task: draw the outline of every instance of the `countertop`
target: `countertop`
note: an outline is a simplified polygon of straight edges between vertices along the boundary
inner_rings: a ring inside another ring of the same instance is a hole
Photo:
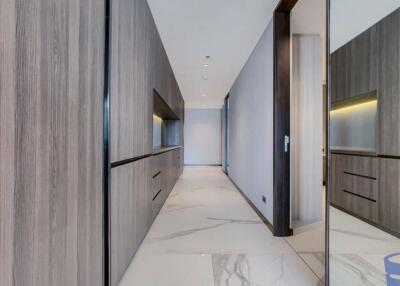
[[[155,155],[167,152],[172,150],[177,149],[183,147],[180,145],[176,145],[174,146],[166,146],[158,147],[154,148],[152,154]]]

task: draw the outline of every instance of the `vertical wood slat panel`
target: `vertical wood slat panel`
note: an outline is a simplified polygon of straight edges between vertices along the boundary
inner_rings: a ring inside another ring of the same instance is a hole
[[[15,0],[5,0],[0,2],[0,103],[0,275],[2,284],[7,286],[12,285],[13,277],[13,262],[14,256],[13,252],[14,228],[14,191],[15,169],[15,120],[16,100],[15,96],[16,74],[16,54],[15,56],[16,47],[15,28],[16,24],[15,5]]]
[[[0,241],[1,262],[0,269],[2,285],[101,285],[103,276],[102,221],[102,106],[103,84],[104,28],[104,2],[92,0],[55,1],[51,0],[29,1],[8,1],[1,1],[0,53],[2,60],[0,78],[1,82],[0,149],[1,163],[0,176],[1,180]]]
[[[396,156],[400,156],[400,78],[400,8],[393,13],[378,23],[379,44],[379,68],[378,72],[379,76],[378,101],[378,132],[379,136],[378,151],[379,155]]]

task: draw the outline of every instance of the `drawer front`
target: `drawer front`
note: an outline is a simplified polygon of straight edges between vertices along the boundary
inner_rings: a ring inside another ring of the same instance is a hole
[[[152,219],[154,220],[155,218],[158,214],[162,207],[165,202],[166,197],[165,190],[161,189],[159,189],[152,201]]]
[[[341,195],[341,204],[338,206],[365,219],[369,220],[373,222],[378,223],[378,214],[379,216],[378,208],[378,204],[375,202],[345,192],[341,192],[340,197]]]
[[[347,173],[344,171],[342,175],[341,185],[342,191],[359,196],[366,199],[376,202],[377,200],[378,183],[376,178],[364,177]]]
[[[161,159],[161,155],[156,155],[152,157],[152,176],[153,176],[159,172],[160,172],[162,168]]]
[[[331,159],[330,181],[331,183],[331,202],[335,205],[357,215],[374,222],[377,222],[379,213],[378,204],[379,196],[378,189],[379,187],[377,175],[378,169],[378,159],[373,157],[363,157],[344,155],[332,154]]]
[[[345,155],[337,155],[342,162],[342,166],[343,170],[341,171],[348,173],[366,177],[377,178],[378,170],[378,158],[372,157],[351,156]]]
[[[162,178],[163,174],[162,171],[158,171],[157,173],[153,175],[152,182],[152,196],[150,197],[154,198],[159,190],[162,188]]]

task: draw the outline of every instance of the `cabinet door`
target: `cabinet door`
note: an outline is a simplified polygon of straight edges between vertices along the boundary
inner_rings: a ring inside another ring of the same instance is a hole
[[[380,225],[384,227],[400,234],[400,160],[396,159],[385,159],[381,158],[379,164],[379,209],[380,209],[379,214]]]
[[[346,44],[333,53],[331,57],[332,57],[332,95],[331,102],[334,103],[339,102],[346,99],[350,97],[351,93],[350,92],[350,87],[351,77],[350,73],[351,69],[351,44]]]
[[[351,51],[350,60],[351,60],[350,79],[350,97],[352,97],[372,91],[377,90],[377,77],[378,59],[377,55],[378,51],[377,26],[374,26],[361,34],[351,41],[350,47]]]
[[[132,259],[149,228],[149,222],[151,219],[151,203],[149,193],[151,193],[152,165],[152,158],[150,157],[128,164],[113,168],[111,172],[111,259],[112,263],[111,268],[111,285],[116,285],[122,276]]]
[[[400,10],[398,10],[387,17],[378,24],[379,46],[379,89],[378,93],[379,123],[379,135],[378,151],[380,155],[400,156]]]

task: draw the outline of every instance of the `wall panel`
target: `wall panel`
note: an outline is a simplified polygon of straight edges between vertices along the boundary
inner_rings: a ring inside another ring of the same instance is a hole
[[[46,0],[34,1],[7,1],[1,2],[0,52],[2,60],[0,77],[1,81],[0,88],[1,114],[0,121],[1,191],[0,271],[3,285],[101,285],[103,279],[102,198],[102,130],[103,68],[104,46],[104,3],[93,0],[55,1]]]

